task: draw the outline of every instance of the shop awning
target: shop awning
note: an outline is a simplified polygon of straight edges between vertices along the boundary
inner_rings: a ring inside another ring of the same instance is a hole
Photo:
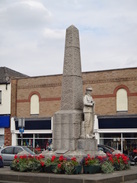
[[[115,116],[111,117],[105,116],[107,117],[101,117],[103,118],[99,117],[98,121],[99,119],[99,129],[118,129],[123,128],[121,129],[126,128],[137,128],[137,116],[127,116],[129,117],[123,116],[124,117],[120,116],[121,117]]]
[[[9,128],[10,126],[10,116],[0,116],[0,128]]]
[[[51,130],[51,118],[46,118],[42,119],[38,118],[40,119],[34,119],[28,118],[30,119],[25,119],[25,130]],[[18,123],[18,121],[15,121],[16,130],[19,130]]]

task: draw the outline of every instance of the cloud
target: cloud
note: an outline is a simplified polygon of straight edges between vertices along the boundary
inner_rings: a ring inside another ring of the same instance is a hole
[[[65,31],[66,30],[54,29],[45,28],[43,31],[43,34],[45,38],[52,39],[56,39],[54,40],[58,39],[62,39],[63,40],[64,39]]]
[[[85,71],[108,69],[124,67],[132,67],[137,66],[137,38],[136,34],[137,30],[137,0],[117,0],[113,1],[107,0],[49,0],[1,0],[0,5],[0,66],[10,66],[11,68],[29,75],[41,75],[62,73],[63,67],[65,36],[65,29],[74,24],[79,30],[81,50],[81,54],[82,70]]]
[[[11,3],[7,4],[0,9],[0,14],[2,18],[1,17],[0,22],[1,26],[6,27],[12,29],[18,29],[18,28],[26,30],[27,28],[36,29],[43,27],[50,22],[52,15],[51,13],[42,3],[31,0],[22,0],[20,1],[16,0]]]

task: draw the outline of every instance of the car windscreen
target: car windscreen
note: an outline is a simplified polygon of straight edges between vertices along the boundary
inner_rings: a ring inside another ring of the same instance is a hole
[[[23,149],[32,155],[35,155],[35,153],[28,148],[27,147],[23,147]]]
[[[112,147],[106,145],[105,147],[109,149],[110,149],[111,152],[115,151],[116,149]]]

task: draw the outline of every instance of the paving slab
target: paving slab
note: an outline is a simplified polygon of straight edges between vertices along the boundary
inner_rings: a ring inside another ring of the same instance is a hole
[[[43,173],[21,172],[11,171],[9,167],[0,168],[0,183],[4,183],[4,181],[7,181],[7,183],[13,183],[11,182],[22,183],[40,183],[44,182],[51,183],[74,183],[121,183],[129,181],[135,181],[135,183],[137,182],[137,166],[132,166],[130,170],[120,171],[115,171],[114,173],[106,174],[99,173],[95,174],[82,174],[74,175],[56,174]]]

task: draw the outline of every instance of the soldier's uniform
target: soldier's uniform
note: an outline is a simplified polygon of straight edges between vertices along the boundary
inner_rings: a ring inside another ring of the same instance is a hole
[[[92,88],[87,88],[86,90],[87,92],[84,97],[83,100],[84,108],[83,106],[84,118],[84,123],[85,133],[86,137],[88,137],[92,136],[93,132],[94,115],[94,102],[92,97],[89,93],[88,95],[88,91],[92,91]]]

